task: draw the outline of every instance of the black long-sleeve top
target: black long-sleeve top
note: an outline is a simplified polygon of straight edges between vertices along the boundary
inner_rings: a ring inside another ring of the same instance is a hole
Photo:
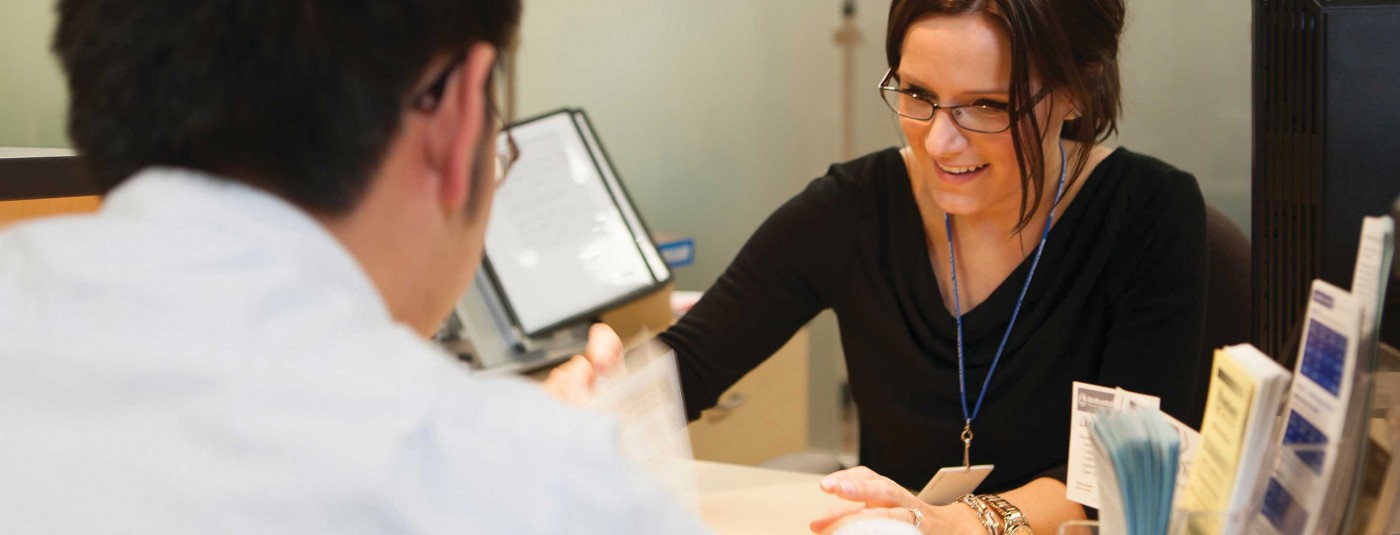
[[[767,218],[705,297],[661,338],[677,351],[687,413],[693,420],[744,374],[756,367],[821,310],[833,308],[838,320],[852,394],[859,410],[861,463],[909,488],[920,489],[940,467],[961,465],[963,417],[959,401],[955,320],[945,308],[928,254],[923,225],[906,169],[897,149],[891,148],[835,166]],[[1206,259],[1204,204],[1194,177],[1158,160],[1119,147],[1089,173],[1079,193],[1054,224],[1017,321],[974,424],[971,463],[997,465],[979,491],[1003,492],[1045,475],[1063,480],[1068,448],[1072,381],[1083,381],[1160,396],[1162,409],[1189,424],[1203,326]],[[974,403],[1032,261],[1029,256],[982,304],[964,312],[965,359],[969,409]]]

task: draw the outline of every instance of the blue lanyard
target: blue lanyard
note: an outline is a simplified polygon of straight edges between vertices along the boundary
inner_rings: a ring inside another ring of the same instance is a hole
[[[967,451],[970,447],[972,436],[970,425],[979,412],[993,373],[1002,355],[1003,351],[1016,320],[1024,298],[1041,257],[1053,220],[1053,210],[1060,202],[1064,189],[1066,170],[1066,157],[1062,141],[1060,145],[1061,169],[1056,194],[1052,206],[1047,215],[1046,222],[1028,274],[1016,302],[1010,322],[1002,338],[978,396],[977,401],[969,415],[965,384],[963,330],[962,314],[960,307],[951,223],[948,215],[945,211],[944,219],[949,245],[949,260],[956,316],[958,372],[961,407],[965,422],[965,426],[962,437],[965,447],[965,465],[969,464]]]

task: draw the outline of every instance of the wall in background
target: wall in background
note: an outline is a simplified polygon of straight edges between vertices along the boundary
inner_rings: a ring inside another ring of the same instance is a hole
[[[1208,201],[1218,207],[1249,234],[1251,129],[1250,124],[1251,81],[1250,1],[1243,0],[1128,0],[1128,19],[1120,55],[1124,96],[1124,113],[1117,144],[1156,156],[1196,176]]]
[[[706,289],[753,230],[775,208],[821,173],[833,159],[837,140],[836,77],[834,33],[838,12],[836,3],[805,0],[718,0],[657,2],[653,0],[535,0],[527,4],[518,59],[518,113],[525,117],[567,105],[587,109],[635,200],[653,230],[695,235],[699,251],[695,265],[676,272],[680,288]]]
[[[69,147],[64,128],[67,95],[58,64],[48,49],[56,22],[52,0],[4,0],[0,18],[0,146]]]
[[[772,211],[839,159],[838,50],[834,37],[840,21],[840,2],[803,0],[591,0],[532,0],[526,4],[518,61],[518,113],[525,117],[563,106],[586,108],[644,218],[654,231],[693,235],[697,244],[696,264],[676,271],[679,289],[702,290],[710,286],[752,232]],[[823,450],[839,448],[840,405],[836,385],[844,374],[834,318],[827,312],[811,325],[810,444]],[[886,6],[868,7],[862,1],[858,15],[864,38],[857,55],[858,150],[867,151],[895,144],[896,136],[875,88],[885,69],[881,46]]]

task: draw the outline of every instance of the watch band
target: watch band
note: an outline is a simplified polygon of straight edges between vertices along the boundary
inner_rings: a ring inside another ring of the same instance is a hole
[[[1032,535],[1033,533],[1025,516],[1018,508],[1000,496],[993,494],[977,495],[978,500],[984,502],[1001,516],[1001,524],[1005,534],[1010,535]]]
[[[990,509],[987,504],[972,494],[967,494],[958,498],[958,501],[964,503],[974,510],[983,526],[987,531],[988,535],[1003,535],[1002,527],[999,521],[998,513]]]

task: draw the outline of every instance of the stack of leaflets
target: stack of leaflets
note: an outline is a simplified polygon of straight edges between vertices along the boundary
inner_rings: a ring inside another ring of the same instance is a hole
[[[1372,374],[1376,369],[1377,330],[1389,265],[1393,257],[1393,221],[1386,217],[1366,219],[1351,292],[1316,279],[1313,285],[1288,404],[1280,454],[1266,486],[1256,532],[1272,534],[1332,533],[1344,529],[1358,500],[1362,478],[1357,477],[1359,459],[1364,458],[1368,435]]]
[[[1216,351],[1202,434],[1195,434],[1156,410],[1157,398],[1080,383],[1074,384],[1067,498],[1100,509],[1100,533],[1235,533],[1300,535],[1318,533],[1400,534],[1400,413],[1400,352],[1394,352],[1393,365],[1378,367],[1379,329],[1389,271],[1394,259],[1394,220],[1386,216],[1365,219],[1351,292],[1317,279],[1312,287],[1295,369],[1291,374],[1249,344],[1230,346]],[[1197,449],[1204,452],[1198,463],[1193,458]]]
[[[1272,466],[1270,452],[1277,443],[1276,422],[1292,376],[1286,369],[1248,343],[1216,349],[1202,428],[1201,454],[1190,472],[1180,505],[1191,517],[1184,520],[1190,533],[1241,533],[1246,513],[1256,507],[1262,487],[1262,478]]]
[[[1266,485],[1259,524],[1263,533],[1295,534],[1333,532],[1340,517],[1334,514],[1345,505],[1346,495],[1329,494],[1330,485],[1337,474],[1338,459],[1343,456],[1348,413],[1357,409],[1353,406],[1357,367],[1357,343],[1360,321],[1359,307],[1349,293],[1318,279],[1314,284],[1300,356],[1297,362],[1293,390],[1288,403],[1282,446],[1277,463]]]
[[[1066,497],[1087,507],[1098,509],[1102,508],[1092,433],[1093,423],[1102,416],[1135,407],[1158,409],[1160,405],[1160,398],[1119,388],[1112,388],[1081,382],[1074,382],[1072,388],[1073,400],[1072,405],[1069,455],[1067,460]],[[1178,472],[1174,494],[1181,495],[1201,436],[1196,430],[1165,413],[1160,414],[1174,427],[1180,438],[1180,453],[1178,459]]]
[[[1101,532],[1134,535],[1159,535],[1167,532],[1171,516],[1181,441],[1179,433],[1164,414],[1154,408],[1136,406],[1102,415],[1091,424],[1099,487]]]
[[[1353,275],[1351,293],[1357,300],[1362,319],[1358,352],[1359,382],[1356,395],[1361,401],[1348,417],[1349,437],[1356,445],[1357,454],[1351,459],[1343,459],[1340,469],[1357,475],[1352,478],[1334,478],[1333,492],[1348,493],[1351,497],[1344,523],[1344,532],[1395,533],[1381,530],[1380,513],[1392,506],[1396,499],[1395,470],[1390,467],[1394,449],[1391,444],[1397,431],[1390,413],[1393,406],[1395,366],[1392,359],[1382,357],[1383,350],[1379,341],[1381,319],[1394,253],[1394,220],[1389,217],[1368,217],[1364,219]]]

